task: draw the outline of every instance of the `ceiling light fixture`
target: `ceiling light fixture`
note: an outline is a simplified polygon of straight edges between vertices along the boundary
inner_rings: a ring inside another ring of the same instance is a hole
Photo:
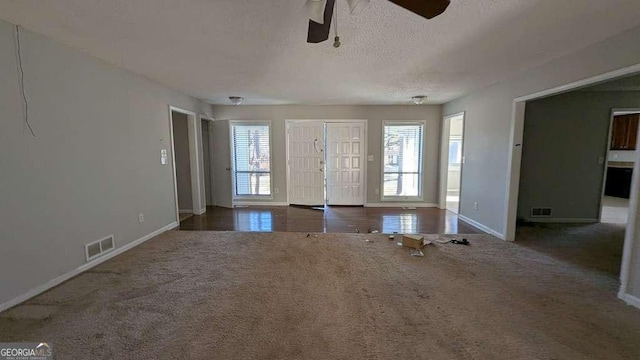
[[[414,96],[413,95],[412,100],[416,105],[420,105],[422,104],[426,101],[427,97],[428,96],[422,95],[417,95],[419,96]]]
[[[239,96],[230,96],[229,99],[233,105],[239,105],[243,102],[244,98]]]

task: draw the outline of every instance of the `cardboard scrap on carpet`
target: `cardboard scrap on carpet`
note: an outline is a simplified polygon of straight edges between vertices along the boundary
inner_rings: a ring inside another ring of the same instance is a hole
[[[418,250],[424,247],[424,236],[420,235],[405,234],[403,235],[402,236],[402,244],[403,246],[413,248]]]

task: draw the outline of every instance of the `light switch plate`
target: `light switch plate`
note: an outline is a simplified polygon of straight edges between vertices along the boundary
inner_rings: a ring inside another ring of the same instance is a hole
[[[372,155],[368,155],[367,157],[367,161],[369,162],[373,162],[374,160],[374,156]]]
[[[161,164],[163,165],[167,165],[168,163],[168,154],[167,149],[161,149]]]

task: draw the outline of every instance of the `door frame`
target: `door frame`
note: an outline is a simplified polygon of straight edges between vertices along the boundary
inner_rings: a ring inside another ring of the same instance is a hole
[[[364,206],[366,206],[368,198],[368,139],[368,119],[285,119],[285,140],[286,162],[286,199],[287,205],[290,205],[290,167],[289,156],[290,152],[289,145],[289,132],[290,124],[298,122],[317,122],[322,121],[325,130],[323,134],[326,140],[326,123],[360,123],[364,124],[364,145],[363,154],[364,158],[363,173],[364,179],[363,183],[364,201]],[[323,157],[323,165],[326,165],[326,141],[324,141]],[[325,197],[324,201],[326,205],[326,168],[324,174],[325,178],[324,187]]]
[[[190,165],[191,178],[192,210],[193,214],[200,215],[203,213],[201,203],[202,195],[205,190],[201,188],[205,185],[201,182],[202,170],[202,156],[200,153],[198,144],[202,144],[201,131],[201,126],[196,123],[199,118],[194,111],[188,110],[171,105],[168,105],[168,112],[171,147],[175,207],[176,213],[176,222],[180,224],[178,196],[177,175],[173,126],[173,112],[181,113],[187,116]]]
[[[499,237],[508,241],[515,241],[519,185],[522,155],[522,144],[524,128],[526,102],[570,91],[587,86],[640,72],[640,63],[570,83],[513,99],[512,106],[511,127],[509,141],[507,172],[507,185],[505,191],[505,211],[503,219],[504,223],[503,232]],[[640,308],[640,299],[627,293],[631,268],[631,262],[638,237],[640,236],[640,224],[637,217],[640,191],[640,171],[634,171],[632,177],[632,184],[628,216],[629,220],[626,227],[620,275],[620,288],[617,296],[627,303]],[[637,151],[633,167],[640,170],[640,151]]]
[[[439,191],[439,209],[446,209],[446,199],[448,183],[449,143],[450,127],[451,119],[457,117],[462,116],[463,121],[462,138],[461,150],[462,154],[462,159],[460,171],[460,189],[458,213],[460,215],[460,206],[462,199],[462,179],[465,159],[464,154],[465,135],[466,123],[466,112],[462,111],[454,114],[448,115],[443,117],[442,125],[441,140]]]

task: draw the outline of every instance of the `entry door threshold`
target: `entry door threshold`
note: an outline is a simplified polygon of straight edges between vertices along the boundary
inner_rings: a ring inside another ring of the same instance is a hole
[[[291,204],[290,206],[301,208],[304,208],[319,211],[324,211],[325,209],[324,205],[301,205]]]

